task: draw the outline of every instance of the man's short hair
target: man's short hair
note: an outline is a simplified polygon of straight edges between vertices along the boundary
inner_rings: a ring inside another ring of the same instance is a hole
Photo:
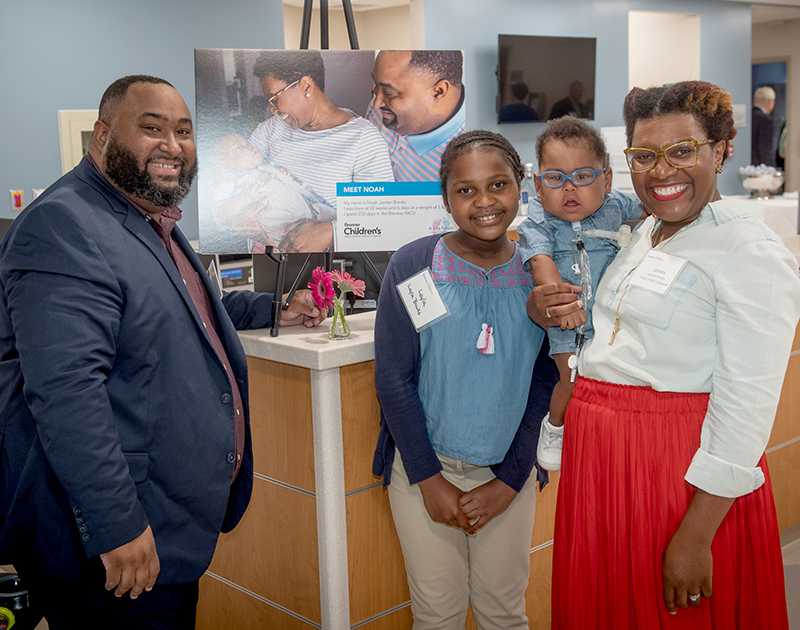
[[[422,51],[416,50],[411,52],[411,58],[409,62],[409,67],[433,76],[436,81],[444,79],[456,88],[460,88],[463,74],[463,56],[461,51]]]
[[[126,94],[130,86],[137,83],[162,84],[173,87],[168,81],[157,77],[146,75],[130,75],[121,78],[115,81],[107,88],[102,97],[99,106],[98,116],[99,120],[105,120],[111,110]]]
[[[776,99],[776,94],[773,88],[766,86],[761,86],[755,90],[753,98],[753,103],[757,105],[760,104],[765,104]]]

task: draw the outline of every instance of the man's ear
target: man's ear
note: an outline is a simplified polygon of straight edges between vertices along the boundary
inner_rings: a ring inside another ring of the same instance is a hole
[[[98,120],[94,123],[93,132],[93,139],[99,148],[104,148],[110,134],[110,127],[103,120]]]
[[[445,79],[441,79],[434,84],[433,89],[433,93],[434,101],[441,101],[446,97],[448,93],[454,87]]]

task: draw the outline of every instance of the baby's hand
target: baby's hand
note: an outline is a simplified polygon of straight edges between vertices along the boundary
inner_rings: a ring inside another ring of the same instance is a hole
[[[583,310],[580,310],[561,317],[561,330],[571,330],[577,328],[577,327],[586,323],[586,316]]]

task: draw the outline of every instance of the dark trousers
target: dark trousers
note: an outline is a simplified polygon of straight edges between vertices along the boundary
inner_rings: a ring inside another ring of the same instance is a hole
[[[90,559],[92,566],[83,582],[65,581],[42,576],[35,567],[15,564],[15,568],[30,596],[32,606],[36,607],[48,622],[50,630],[194,630],[198,597],[198,582],[175,585],[157,585],[149,592],[142,592],[135,601],[128,594],[118,597],[105,589],[105,571],[98,558]]]

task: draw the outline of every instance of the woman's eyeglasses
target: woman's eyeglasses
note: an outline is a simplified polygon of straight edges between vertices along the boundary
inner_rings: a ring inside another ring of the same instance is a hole
[[[709,139],[704,141],[688,140],[669,146],[662,150],[633,147],[624,150],[630,171],[634,173],[643,173],[654,169],[658,161],[659,156],[663,156],[667,163],[677,169],[692,168],[697,164],[698,156],[698,147],[715,142],[714,140]]]
[[[277,109],[277,99],[282,93],[295,85],[299,82],[299,79],[286,86],[273,95],[268,98],[268,103],[270,108]]]

